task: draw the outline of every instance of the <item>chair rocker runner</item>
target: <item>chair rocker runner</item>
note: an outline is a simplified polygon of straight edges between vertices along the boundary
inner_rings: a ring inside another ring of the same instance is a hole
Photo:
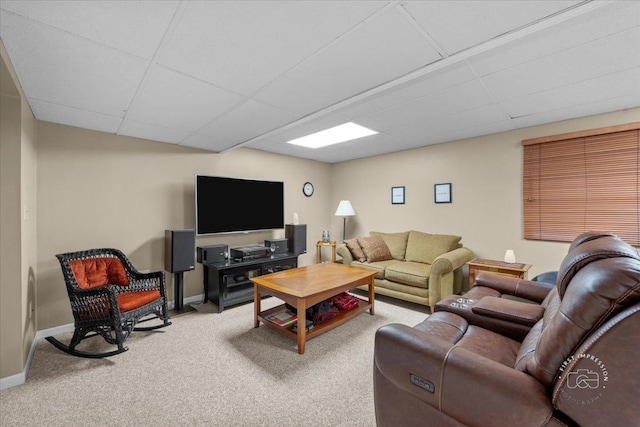
[[[133,331],[149,331],[170,325],[167,306],[164,271],[142,273],[136,270],[126,256],[118,249],[102,248],[55,255],[60,262],[74,318],[75,326],[73,337],[68,345],[51,336],[45,338],[55,347],[69,354],[80,357],[93,358],[109,357],[128,350],[123,343]],[[117,349],[108,352],[94,353],[76,350],[76,346],[83,340],[97,335],[102,336],[108,344],[117,345]],[[135,327],[139,323],[148,321],[158,319],[163,323],[146,327]]]

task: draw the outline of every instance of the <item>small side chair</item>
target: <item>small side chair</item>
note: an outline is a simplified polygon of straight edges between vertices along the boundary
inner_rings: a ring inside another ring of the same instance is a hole
[[[145,331],[157,329],[170,325],[166,297],[164,271],[142,273],[136,270],[126,256],[120,250],[109,248],[101,248],[55,255],[61,266],[75,322],[75,328],[73,336],[68,346],[52,336],[45,338],[58,349],[75,356],[91,358],[101,358],[115,355],[128,350],[124,343],[132,331]],[[76,350],[76,346],[83,340],[100,334],[109,344],[118,345],[116,350],[100,353],[92,353]],[[136,328],[136,324],[159,318],[160,323],[152,326]]]

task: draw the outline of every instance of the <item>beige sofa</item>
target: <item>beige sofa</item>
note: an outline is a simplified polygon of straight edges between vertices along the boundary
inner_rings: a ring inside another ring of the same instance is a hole
[[[362,237],[347,240],[337,248],[337,252],[342,258],[344,264],[376,270],[375,293],[429,306],[432,312],[436,303],[449,295],[461,292],[463,284],[463,266],[473,258],[473,252],[460,243],[461,237],[449,235],[431,234],[413,230],[404,232],[394,233],[371,232],[369,237]]]

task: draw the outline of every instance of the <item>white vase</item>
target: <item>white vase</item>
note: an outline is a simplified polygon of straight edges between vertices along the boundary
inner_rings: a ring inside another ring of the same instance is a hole
[[[299,220],[297,212],[294,212],[293,215],[293,223],[294,225],[298,225],[299,224]]]

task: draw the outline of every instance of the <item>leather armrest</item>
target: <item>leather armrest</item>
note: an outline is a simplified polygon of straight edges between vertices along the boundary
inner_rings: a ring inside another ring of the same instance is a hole
[[[486,272],[481,272],[476,276],[475,285],[483,286],[494,289],[502,293],[511,295],[531,300],[540,303],[543,301],[546,296],[555,285],[543,282],[532,281]]]
[[[508,321],[530,326],[532,326],[543,317],[544,309],[541,305],[515,301],[491,296],[487,296],[480,299],[471,309],[473,313],[494,318]]]
[[[404,325],[390,324],[382,327],[376,332],[374,359],[376,369],[399,389],[468,426],[527,425],[545,425],[551,416],[553,409],[544,386],[531,376],[476,354],[419,330]],[[433,391],[428,390],[430,383]]]
[[[482,300],[488,297],[483,295],[478,298],[468,299],[465,294],[461,297],[453,295],[442,300],[435,307],[435,313],[444,311],[458,315],[467,321],[469,325],[477,326],[507,337],[517,341],[522,342],[533,326],[515,322],[510,319],[499,318],[477,313],[473,311],[473,307]],[[538,305],[525,302],[518,302],[527,305]],[[512,300],[495,297],[497,299],[508,301]]]

